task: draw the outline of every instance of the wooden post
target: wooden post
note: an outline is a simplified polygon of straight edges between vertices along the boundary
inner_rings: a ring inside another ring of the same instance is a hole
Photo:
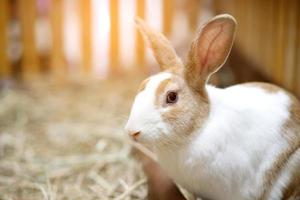
[[[7,54],[7,47],[8,49],[7,42],[7,35],[8,17],[8,0],[0,0],[0,78],[3,77],[9,76],[11,71],[10,70],[9,60]]]
[[[50,66],[51,70],[53,74],[56,78],[62,79],[65,77],[66,69],[63,50],[63,35],[62,37],[63,31],[62,27],[63,25],[63,1],[61,0],[52,0],[51,8],[50,13],[51,20],[52,40],[52,48]]]
[[[243,51],[247,59],[253,63],[261,73],[263,73],[272,81],[285,87],[300,96],[300,59],[298,55],[300,55],[300,13],[298,12],[300,7],[300,1],[296,0],[279,0],[275,1],[269,0],[262,1],[258,0],[247,0],[243,1],[237,0],[233,0],[229,1],[218,1],[218,4],[224,12],[225,8],[234,4],[234,12],[237,13],[238,27],[237,43],[240,51]]]
[[[265,15],[266,21],[265,27],[266,33],[265,31],[266,39],[264,42],[264,49],[266,49],[266,72],[269,78],[271,79],[274,68],[274,48],[276,48],[275,40],[276,36],[276,34],[275,30],[278,22],[274,20],[276,20],[276,15],[278,14],[276,8],[276,2],[272,1],[264,1],[262,2],[266,2],[267,5],[265,5],[265,12],[267,12],[266,17]]]
[[[145,45],[142,37],[140,33],[136,29],[136,62],[139,67],[141,66],[144,68],[142,68],[144,71],[145,67],[145,49]],[[136,0],[136,15],[141,18],[145,18],[145,0]]]
[[[296,60],[300,52],[297,55],[297,46],[300,41],[296,39],[299,39],[300,32],[298,29],[300,28],[297,24],[297,20],[299,20],[300,15],[297,9],[297,4],[298,0],[290,0],[287,8],[289,12],[286,12],[286,21],[284,22],[286,26],[286,33],[287,31],[285,38],[286,47],[284,51],[285,55],[284,70],[284,84],[286,88],[292,91],[294,89],[293,86],[294,82],[296,82],[296,75],[295,77],[296,72],[297,62]]]
[[[297,19],[296,24],[297,24],[296,27],[297,32],[296,33],[296,44],[297,44],[295,49],[296,53],[296,57],[295,58],[296,60],[295,65],[294,82],[294,90],[298,96],[299,99],[300,97],[300,55],[299,57],[300,53],[300,15],[299,10],[298,10],[296,18]],[[297,8],[300,8],[300,3],[298,0],[297,3]]]
[[[36,75],[38,72],[38,58],[35,37],[35,28],[36,12],[37,10],[36,5],[36,1],[34,0],[19,0],[19,13],[20,13],[19,17],[21,22],[22,40],[23,49],[22,62],[22,68],[23,78],[27,79],[31,77],[32,75]]]
[[[259,7],[260,15],[259,26],[260,34],[258,39],[259,47],[260,51],[257,50],[258,53],[261,53],[259,57],[259,60],[261,60],[261,64],[264,68],[264,75],[268,74],[270,68],[269,55],[270,47],[272,44],[271,36],[272,32],[271,27],[272,23],[270,19],[272,15],[270,3],[267,1],[259,1]]]
[[[189,28],[192,33],[196,31],[198,27],[198,18],[200,11],[201,13],[200,7],[201,9],[201,1],[199,0],[190,0],[186,2],[186,8],[188,19],[189,24]]]
[[[163,0],[163,33],[167,36],[169,36],[172,32],[172,25],[174,13],[174,0]]]
[[[91,0],[80,0],[81,14],[81,27],[82,35],[81,33],[82,39],[82,64],[83,72],[84,74],[88,74],[91,72],[92,62],[91,57],[92,53],[91,42],[91,36],[92,38],[91,31]]]
[[[253,22],[253,15],[254,17],[252,3],[251,1],[246,1],[243,3],[245,3],[244,5],[246,9],[246,14],[244,23],[245,23],[245,42],[245,51],[249,58],[253,59],[252,57],[251,50],[251,46],[253,42],[252,40],[252,36],[251,32],[253,31],[253,26],[252,28]]]
[[[235,17],[237,21],[238,22],[242,21],[244,17],[243,7],[238,3],[237,4],[235,0],[232,1],[235,6],[236,11],[234,12],[236,12],[236,16]],[[238,43],[241,50],[244,47],[241,44],[243,33],[243,24],[240,24],[239,22],[239,27],[238,25],[237,30],[235,42],[237,45]]]
[[[119,0],[110,0],[110,45],[110,67],[111,71],[113,74],[118,73],[120,72],[119,53],[120,55],[119,48]]]
[[[265,75],[265,67],[263,64],[263,60],[261,59],[262,55],[262,51],[258,51],[258,49],[263,49],[262,44],[260,43],[260,39],[262,36],[264,30],[259,28],[261,28],[260,24],[262,20],[262,16],[261,11],[262,13],[261,5],[261,1],[257,0],[253,0],[252,3],[252,7],[254,15],[253,17],[252,24],[252,29],[251,33],[252,37],[252,41],[251,50],[254,61],[254,63],[260,67],[262,66],[261,72],[262,71]]]
[[[283,69],[284,59],[285,39],[285,20],[286,4],[284,0],[279,0],[278,6],[277,9],[276,21],[277,25],[275,30],[277,34],[276,35],[276,39],[274,42],[276,43],[274,51],[274,62],[273,80],[277,83],[282,84],[283,80]]]

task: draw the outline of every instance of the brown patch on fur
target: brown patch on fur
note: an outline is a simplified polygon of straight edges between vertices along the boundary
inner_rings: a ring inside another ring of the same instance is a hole
[[[138,91],[139,92],[143,91],[145,88],[150,79],[151,78],[148,78],[144,80],[140,85]]]
[[[288,162],[295,153],[296,151],[300,149],[300,103],[295,97],[290,94],[286,92],[286,93],[290,98],[291,102],[290,109],[290,118],[286,122],[283,127],[283,132],[284,136],[290,145],[288,149],[287,149],[278,156],[272,168],[268,170],[265,176],[264,181],[264,190],[262,195],[261,200],[265,200],[271,192],[272,187],[280,175],[280,173],[288,164]],[[295,194],[300,194],[300,173],[298,172],[298,178],[294,177],[291,179],[289,184],[284,194],[287,197],[283,199],[290,199]],[[275,92],[280,90],[284,91],[276,86],[269,84],[264,84],[264,88],[267,88],[271,92]],[[299,171],[300,166],[296,166],[294,171]],[[260,86],[263,84],[259,84]]]
[[[299,147],[300,146],[294,145],[293,145],[279,155],[273,165],[272,168],[267,171],[264,178],[264,190],[260,199],[260,200],[264,200],[267,199],[267,198],[270,193],[272,188],[276,181],[279,177],[280,173],[287,165],[289,160]]]
[[[299,165],[298,168],[294,169],[294,170],[291,177],[292,177],[289,184],[285,189],[282,199],[285,200],[293,200],[300,199],[300,174]]]
[[[192,134],[195,130],[200,129],[201,126],[207,117],[209,112],[209,105],[204,102],[203,102],[202,106],[194,106],[187,100],[186,99],[182,100],[182,97],[180,101],[186,101],[182,104],[186,105],[186,108],[176,107],[164,113],[162,113],[162,117],[164,121],[168,123],[173,125],[174,132],[181,130],[185,130],[180,134],[188,135]],[[187,120],[185,121],[188,123],[182,123],[182,121],[185,115],[189,115],[191,117]]]
[[[167,78],[169,79],[166,79],[162,81],[161,82],[157,88],[156,90],[155,97],[155,106],[158,107],[159,107],[160,103],[159,100],[161,99],[159,98],[161,95],[165,90],[165,89],[170,82],[171,80],[171,78]]]
[[[292,130],[293,135],[287,135],[289,136],[291,145],[295,146],[299,151],[300,149],[300,103],[297,98],[291,95],[290,96],[292,102],[290,110],[290,120],[286,123],[285,128],[288,130]],[[298,161],[298,166],[295,166],[294,171],[292,175],[292,179],[290,180],[289,184],[285,189],[283,193],[283,199],[290,200],[298,198],[300,199],[300,166]]]
[[[275,93],[281,91],[283,91],[283,89],[275,85],[269,83],[259,82],[248,82],[250,83],[246,83],[242,84],[243,86],[254,87],[260,88],[269,93]]]
[[[172,125],[173,132],[178,132],[178,134],[188,135],[192,134],[196,130],[200,128],[204,121],[207,117],[209,112],[209,108],[208,99],[206,96],[204,97],[200,94],[196,92],[189,87],[185,83],[181,83],[178,80],[178,84],[183,84],[180,86],[179,99],[175,105],[171,105],[170,108],[162,113],[162,119],[168,124]],[[177,77],[172,77],[175,79]]]
[[[161,114],[163,121],[169,124],[173,127],[174,132],[179,132],[186,135],[190,134],[194,132],[194,130],[199,129],[205,118],[207,118],[209,111],[209,105],[207,96],[203,96],[193,90],[183,82],[175,74],[172,78],[166,79],[161,82],[156,91],[155,104],[156,108],[164,107],[169,106],[169,110],[164,110]],[[168,105],[160,103],[164,97],[165,92],[168,85],[174,83],[179,84],[178,88],[179,90],[179,99],[177,103],[173,105]],[[188,116],[188,119],[184,118]]]

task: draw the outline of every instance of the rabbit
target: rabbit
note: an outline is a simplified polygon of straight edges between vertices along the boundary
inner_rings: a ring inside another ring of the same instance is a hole
[[[220,69],[228,57],[235,37],[237,22],[231,15],[223,14],[214,17],[202,26],[198,35],[191,45],[186,62],[182,61],[164,35],[152,29],[142,19],[136,18],[136,25],[150,46],[157,61],[162,71],[148,78],[142,82],[133,103],[125,129],[132,139],[139,143],[152,148],[160,165],[169,177],[175,182],[198,197],[214,200],[231,200],[300,199],[300,104],[298,99],[280,87],[267,83],[247,83],[235,85],[224,89],[217,88],[207,83],[211,75]]]

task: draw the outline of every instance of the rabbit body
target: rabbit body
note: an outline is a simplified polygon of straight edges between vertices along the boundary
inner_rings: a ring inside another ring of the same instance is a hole
[[[292,102],[290,98],[284,91],[272,92],[265,91],[263,88],[248,86],[242,85],[233,86],[226,89],[218,89],[211,86],[207,86],[210,103],[210,109],[209,116],[201,129],[193,133],[193,138],[187,144],[170,148],[160,148],[155,150],[159,161],[164,169],[178,183],[199,196],[211,199],[237,200],[246,199],[258,199],[264,191],[265,183],[269,170],[274,170],[274,166],[281,153],[287,151],[290,145],[286,137],[290,134],[285,125],[290,118],[289,108]],[[282,177],[278,176],[277,183],[272,190],[275,192],[270,192],[271,199],[281,199],[280,191],[287,185],[289,178],[284,176]],[[300,150],[298,156],[293,159],[300,163]],[[288,165],[285,170],[289,174],[293,169],[289,170]]]
[[[153,30],[141,21],[137,21],[139,28],[152,48],[155,57],[163,71],[149,78],[143,82],[135,99],[126,127],[127,132],[136,140],[147,145],[153,146],[159,162],[171,178],[188,190],[201,197],[214,200],[273,200],[286,199],[290,200],[300,198],[300,102],[290,94],[277,86],[265,83],[249,83],[237,85],[224,89],[220,89],[207,85],[210,76],[223,66],[233,44],[237,22],[231,15],[219,15],[203,25],[197,37],[192,43],[186,64],[182,62],[169,42],[163,35]]]

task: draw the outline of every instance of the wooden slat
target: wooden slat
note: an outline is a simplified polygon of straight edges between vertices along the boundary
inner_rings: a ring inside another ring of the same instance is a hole
[[[300,100],[300,55],[299,57],[300,53],[300,13],[299,11],[300,7],[300,3],[298,0],[296,6],[297,10],[298,10],[296,19],[297,19],[296,25],[297,23],[297,27],[296,29],[297,31],[296,36],[297,34],[296,43],[297,45],[295,50],[296,52],[296,58],[295,56],[296,61],[295,64],[296,64],[295,68],[294,79],[294,89]]]
[[[23,78],[27,79],[31,77],[32,75],[36,75],[38,72],[38,58],[35,37],[35,28],[36,12],[37,10],[36,5],[36,1],[34,0],[19,0],[19,15],[21,23],[22,39],[23,50],[22,61],[22,68]]]
[[[252,50],[251,46],[253,42],[252,39],[252,33],[251,33],[253,30],[253,12],[252,1],[246,1],[243,3],[245,3],[244,5],[247,10],[245,13],[246,14],[245,21],[245,28],[246,26],[245,33],[245,47],[246,47],[245,51],[249,58],[253,59],[251,50]]]
[[[110,33],[110,63],[111,73],[115,74],[116,73],[120,72],[120,68],[119,57],[120,57],[119,46],[120,42],[119,41],[119,0],[110,0],[110,28],[111,26]]]
[[[242,40],[244,32],[242,31],[244,30],[243,27],[243,23],[240,23],[242,20],[244,16],[244,13],[241,4],[236,3],[235,4],[236,0],[232,0],[232,4],[236,5],[235,6],[236,12],[235,11],[235,16],[234,16],[236,19],[238,23],[236,36],[235,43],[238,43],[240,47],[241,46],[241,42],[240,41]],[[220,7],[219,9],[221,9]]]
[[[257,12],[254,27],[255,27],[254,29],[255,43],[253,51],[256,58],[255,63],[257,63],[260,67],[264,67],[263,68],[262,70],[264,74],[266,74],[266,70],[265,63],[263,59],[264,53],[263,49],[264,47],[264,43],[263,38],[265,34],[264,35],[264,31],[263,16],[265,11],[263,8],[263,1],[257,0],[255,0],[255,6],[254,8]],[[258,51],[259,48],[262,51]],[[255,31],[255,30],[259,30],[260,31]]]
[[[10,68],[9,61],[6,50],[7,50],[7,35],[8,15],[8,0],[0,0],[0,78],[3,77],[9,76],[10,74]]]
[[[232,0],[224,1],[220,0],[217,4],[217,12],[227,12],[229,11],[236,15],[238,23],[238,30],[236,42],[238,48],[249,62],[254,65],[257,69],[270,80],[294,92],[300,96],[300,11],[300,1],[296,0],[242,0]],[[231,8],[235,10],[232,12]]]
[[[261,66],[264,67],[264,74],[268,74],[270,70],[270,63],[271,57],[270,53],[269,53],[272,48],[272,36],[273,32],[271,26],[272,28],[272,23],[270,19],[272,14],[272,7],[268,1],[259,1],[260,3],[260,24],[259,29],[261,33],[260,32],[259,45],[259,50],[256,51],[261,54],[260,58],[259,59],[261,62]]]
[[[142,67],[143,71],[145,69],[144,65],[145,59],[145,45],[142,37],[140,33],[136,29],[136,62],[139,67]],[[144,19],[145,17],[145,0],[136,0],[136,15],[141,18]]]
[[[172,30],[172,20],[174,16],[174,9],[175,5],[174,4],[174,0],[163,0],[163,33],[167,36],[169,36],[171,34]]]
[[[274,61],[273,80],[277,83],[281,84],[283,80],[283,69],[284,59],[283,54],[284,56],[285,42],[285,23],[284,25],[285,20],[286,4],[285,0],[279,0],[277,5],[275,6],[278,6],[276,10],[278,11],[275,20],[277,22],[276,33],[276,39],[274,42],[276,43],[276,47],[274,53]]]
[[[249,9],[249,11],[247,13],[247,52],[251,58],[254,63],[257,64],[255,55],[255,51],[257,51],[256,47],[257,43],[257,41],[256,41],[258,32],[256,28],[257,20],[257,12],[256,7],[255,0],[251,1],[248,1],[247,4],[247,9]]]
[[[190,0],[186,2],[186,13],[188,18],[189,24],[189,28],[191,32],[195,32],[197,30],[198,26],[198,17],[201,11],[201,1],[197,0]]]
[[[297,61],[296,63],[297,55],[297,37],[299,38],[300,37],[300,33],[299,31],[297,36],[297,16],[299,18],[300,17],[299,13],[297,9],[297,4],[298,0],[290,0],[288,6],[287,4],[289,12],[286,12],[286,22],[285,20],[286,28],[286,32],[285,40],[286,44],[285,53],[284,58],[285,56],[284,71],[284,84],[287,89],[292,90],[294,90],[293,85],[296,80],[294,80],[294,76],[296,69]]]
[[[51,70],[54,75],[55,76],[60,79],[65,77],[66,75],[66,69],[63,50],[63,6],[63,1],[61,0],[52,0],[51,8],[50,12],[51,20],[52,40],[52,44],[51,59],[50,63]]]
[[[81,18],[81,27],[82,35],[81,33],[82,39],[81,38],[82,44],[82,66],[83,70],[82,70],[84,74],[88,74],[91,72],[92,62],[91,57],[92,53],[91,40],[91,0],[80,0]]]
[[[276,6],[276,2],[270,1],[266,1],[266,5],[267,4],[265,8],[267,13],[269,13],[264,16],[267,20],[266,21],[265,27],[266,31],[266,39],[264,42],[264,50],[265,48],[267,52],[266,59],[266,67],[265,65],[266,70],[265,71],[269,78],[271,78],[272,72],[274,68],[274,56],[273,51],[274,53],[274,48],[276,48],[276,41],[275,43],[276,34],[275,30],[277,25],[276,18],[277,13]]]

